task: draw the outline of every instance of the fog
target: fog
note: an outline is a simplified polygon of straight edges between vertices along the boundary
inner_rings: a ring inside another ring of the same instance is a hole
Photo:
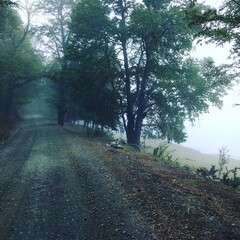
[[[48,82],[49,81],[41,80],[33,87],[32,91],[35,92],[33,96],[29,98],[29,102],[28,103],[21,106],[19,110],[19,114],[21,118],[26,119],[38,118],[55,119],[57,115],[55,107],[51,100],[51,95],[52,97],[54,93],[53,90]],[[33,88],[35,87],[36,89]]]
[[[219,149],[224,146],[229,150],[229,154],[234,158],[240,160],[240,150],[239,146],[240,140],[240,107],[234,107],[234,104],[240,103],[240,86],[236,85],[230,91],[229,89],[228,95],[223,98],[224,104],[222,109],[219,109],[211,107],[208,114],[202,114],[198,120],[196,121],[194,126],[187,122],[186,127],[188,137],[186,142],[181,145],[185,146],[190,147],[205,153],[215,154],[219,154]],[[232,61],[229,58],[231,45],[229,44],[222,46],[218,46],[218,47],[214,44],[206,44],[202,43],[202,45],[198,44],[192,54],[196,58],[212,57],[218,65],[219,64],[229,63]],[[199,1],[217,8],[222,4],[223,0],[208,0],[204,1]]]
[[[199,119],[195,122],[195,126],[192,127],[190,123],[186,123],[186,127],[188,136],[187,142],[181,145],[190,147],[205,153],[218,154],[220,148],[224,146],[228,148],[230,155],[235,158],[240,160],[240,150],[239,146],[240,140],[240,107],[234,107],[234,104],[240,103],[240,86],[236,84],[228,93],[228,95],[223,98],[224,104],[222,109],[211,107],[208,114],[201,115]],[[192,54],[193,56],[198,58],[209,57],[213,57],[217,64],[228,63],[232,61],[229,59],[230,53],[229,51],[231,46],[227,45],[219,47],[213,44],[203,45],[197,45],[196,50]]]

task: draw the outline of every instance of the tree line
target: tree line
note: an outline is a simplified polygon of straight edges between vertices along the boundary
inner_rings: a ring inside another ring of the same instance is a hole
[[[32,46],[29,25],[24,26],[20,17],[16,9],[10,6],[16,5],[11,1],[1,1],[0,4],[0,77],[0,136],[4,138],[7,133],[7,129],[13,125],[18,119],[18,106],[26,101],[28,96],[30,95],[29,86],[27,88],[27,83],[32,82],[39,74],[42,70],[42,62],[41,57],[37,54],[35,49]]]
[[[211,105],[222,107],[222,98],[231,85],[234,78],[229,71],[229,65],[216,66],[211,58],[199,60],[191,58],[189,54],[196,38],[206,37],[219,43],[233,41],[233,52],[237,56],[239,52],[239,39],[237,29],[239,25],[239,4],[234,1],[227,1],[219,11],[193,1],[155,0],[144,0],[140,3],[133,0],[49,0],[40,0],[35,6],[48,20],[34,30],[35,37],[44,44],[43,52],[48,56],[52,55],[51,60],[46,66],[49,78],[53,81],[55,92],[53,101],[58,111],[58,124],[63,125],[65,120],[75,120],[80,119],[98,126],[115,129],[122,126],[126,133],[128,144],[140,145],[141,136],[157,137],[180,143],[186,139],[184,123],[187,119],[193,122],[202,113],[207,111]],[[26,36],[23,42],[19,37],[18,51],[25,48],[32,50],[30,42]],[[22,72],[14,78],[16,85],[20,81],[27,81],[30,72]],[[1,81],[5,79],[4,87],[0,87],[6,91],[7,82],[13,81],[10,76],[4,78],[0,75]],[[5,62],[5,66],[9,66],[16,71],[13,63]],[[9,104],[5,92],[2,103]],[[31,61],[35,67],[34,71],[38,72],[40,67]],[[3,25],[1,29],[1,38],[6,31]],[[11,8],[1,8],[1,12],[7,10],[14,12]],[[18,53],[24,60],[28,57]],[[27,29],[22,29],[22,38]],[[2,112],[2,116],[6,117],[6,112]],[[39,58],[34,53],[31,57]]]

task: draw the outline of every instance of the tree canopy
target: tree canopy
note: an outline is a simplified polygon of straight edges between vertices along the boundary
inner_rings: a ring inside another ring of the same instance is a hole
[[[26,95],[22,87],[37,78],[38,74],[42,71],[42,65],[41,58],[36,53],[32,46],[28,31],[28,27],[25,28],[16,10],[10,7],[3,6],[5,7],[0,7],[1,24],[0,37],[0,110],[1,123],[3,121],[9,123],[13,122],[15,117],[17,114],[18,105]]]
[[[69,91],[68,76],[66,76],[67,68],[66,56],[67,54],[67,47],[70,35],[69,31],[68,24],[70,20],[71,11],[75,3],[75,0],[40,0],[37,7],[41,13],[45,16],[48,21],[44,22],[41,26],[37,27],[38,38],[41,42],[44,47],[43,51],[47,53],[46,56],[50,55],[53,60],[53,62],[57,61],[58,71],[56,68],[56,64],[53,64],[55,67],[53,71],[49,76],[51,77],[54,82],[55,86],[55,96],[54,103],[58,110],[58,124],[64,125],[64,119],[69,107]]]
[[[189,20],[183,13],[188,6],[184,1],[177,2],[168,0],[162,1],[144,1],[140,3],[124,0],[115,1],[107,0],[83,0],[78,2],[72,14],[70,27],[71,31],[71,40],[69,47],[71,54],[69,59],[76,70],[82,73],[79,87],[86,85],[89,92],[95,92],[95,84],[85,84],[99,79],[100,68],[104,69],[104,78],[108,79],[112,90],[115,94],[123,124],[127,135],[128,143],[139,145],[142,131],[151,129],[151,133],[161,138],[170,141],[183,142],[186,137],[184,130],[184,122],[187,118],[192,121],[202,113],[207,111],[211,104],[221,106],[221,98],[225,93],[231,82],[223,67],[216,67],[212,59],[207,59],[200,61],[195,60],[188,57],[196,31],[188,26]],[[106,65],[90,63],[93,59],[102,59],[106,59]],[[80,71],[82,67],[85,71]]]
[[[223,2],[222,6],[218,9],[213,8],[209,6],[205,6],[194,1],[189,5],[189,9],[186,11],[186,15],[189,20],[189,25],[192,27],[197,27],[198,29],[195,36],[198,38],[204,38],[209,40],[218,44],[223,44],[227,42],[231,42],[232,46],[232,55],[239,59],[240,55],[240,38],[239,34],[240,24],[240,5],[239,1],[232,0],[228,0]]]
[[[233,78],[229,77],[227,66],[215,66],[214,61],[210,58],[199,60],[194,59],[189,56],[193,41],[197,37],[203,36],[219,43],[229,41],[233,42],[233,49],[235,56],[239,57],[239,5],[237,1],[226,1],[225,5],[219,10],[200,5],[196,1],[152,0],[145,0],[138,2],[131,0],[57,0],[40,0],[36,7],[38,12],[44,14],[47,21],[35,29],[38,37],[44,47],[45,57],[51,57],[51,62],[48,67],[48,77],[52,79],[55,87],[55,95],[53,101],[58,111],[58,124],[63,125],[65,120],[82,119],[97,125],[114,128],[121,126],[125,129],[128,143],[139,145],[141,135],[155,136],[170,141],[181,142],[186,139],[184,123],[187,119],[193,122],[201,113],[207,112],[211,104],[221,108],[222,103],[221,99],[231,85]],[[1,20],[0,25],[0,102],[1,108],[0,115],[5,119],[11,119],[16,112],[18,99],[26,95],[22,87],[33,80],[42,70],[41,60],[31,44],[29,21],[25,27],[17,12],[9,6],[0,7]]]
[[[12,1],[8,0],[0,0],[0,6],[6,6],[15,5],[16,3]]]

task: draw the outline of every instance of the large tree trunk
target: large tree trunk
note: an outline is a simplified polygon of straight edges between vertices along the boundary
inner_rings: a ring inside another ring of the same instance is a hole
[[[133,130],[131,128],[128,132],[127,130],[127,142],[129,145],[133,145],[138,146],[140,147],[141,143],[140,144],[141,136],[141,129],[137,129]]]
[[[143,119],[141,115],[139,115],[135,121],[134,117],[130,118],[128,116],[128,121],[126,133],[127,135],[127,143],[131,145],[135,145],[140,147],[141,143],[141,139],[142,127]]]
[[[126,120],[124,114],[123,115],[125,131],[126,131],[127,139],[128,144],[140,146],[140,142],[142,129],[142,125],[144,117],[145,99],[144,101],[145,94],[147,77],[145,77],[141,84],[139,81],[139,86],[141,89],[139,93],[139,98],[136,100],[137,94],[133,94],[131,88],[132,88],[131,79],[131,71],[129,65],[129,59],[127,42],[127,38],[123,33],[121,40],[122,51],[123,55],[125,79],[124,78],[125,86],[125,91],[127,103],[126,110],[122,109],[122,112],[125,113],[126,111]],[[121,25],[126,26],[127,15],[126,11],[127,5],[126,1],[121,0],[118,4],[119,4],[121,17]],[[136,114],[134,111],[135,106],[138,108],[138,112]],[[147,76],[147,71],[145,71],[146,75]],[[148,65],[146,68],[147,69]]]

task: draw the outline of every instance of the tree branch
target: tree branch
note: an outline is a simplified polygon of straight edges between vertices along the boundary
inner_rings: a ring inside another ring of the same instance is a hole
[[[240,6],[240,3],[235,0],[230,0],[232,1],[238,5]]]
[[[44,71],[43,73],[41,73],[38,75],[34,75],[22,77],[17,78],[18,81],[21,81],[18,83],[13,85],[15,86],[12,86],[13,91],[14,90],[23,86],[31,82],[35,81],[44,77],[47,77],[47,75]]]
[[[16,3],[9,0],[0,0],[0,6],[4,6],[17,5]]]

